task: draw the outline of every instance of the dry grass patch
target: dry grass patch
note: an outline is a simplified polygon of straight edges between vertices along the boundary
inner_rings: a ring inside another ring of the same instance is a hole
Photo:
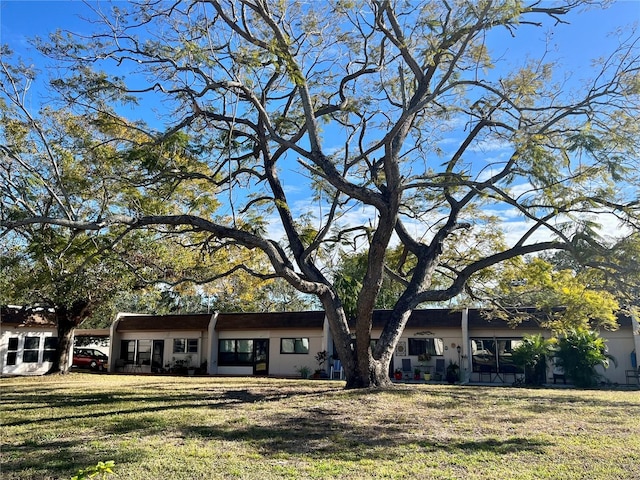
[[[114,479],[194,479],[225,478],[256,479],[294,478],[557,479],[591,478],[596,479],[640,478],[640,394],[636,391],[595,391],[495,388],[426,385],[401,387],[391,391],[343,391],[341,382],[256,379],[146,377],[76,374],[64,377],[2,379],[2,479],[70,478],[77,470],[104,460],[116,461]]]

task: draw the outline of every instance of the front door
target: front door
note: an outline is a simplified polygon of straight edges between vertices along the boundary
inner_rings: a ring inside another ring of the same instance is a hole
[[[153,340],[152,356],[151,367],[151,372],[161,372],[163,367],[164,340]]]
[[[254,358],[253,375],[264,376],[268,375],[268,366],[269,344],[269,340],[258,339],[260,340],[254,340]]]

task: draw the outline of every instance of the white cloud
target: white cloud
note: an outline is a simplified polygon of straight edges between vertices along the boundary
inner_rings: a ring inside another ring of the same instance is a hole
[[[517,208],[495,204],[483,209],[484,213],[495,216],[501,221],[496,227],[503,232],[507,245],[512,246],[519,242],[526,233],[535,225],[534,221],[525,218]],[[375,227],[377,223],[377,212],[373,207],[369,206],[358,205],[343,211],[335,222],[344,227],[369,226]],[[314,227],[318,228],[324,225],[324,216],[329,212],[329,206],[325,203],[320,204],[307,198],[302,198],[298,194],[298,199],[291,204],[292,213],[295,218],[311,214]],[[628,229],[621,227],[620,222],[613,215],[605,213],[592,214],[591,219],[598,222],[602,225],[599,230],[604,238],[611,238],[628,233]],[[411,235],[422,241],[429,241],[433,233],[429,229],[429,225],[413,219],[403,218],[405,226]],[[268,237],[278,241],[283,240],[285,233],[277,215],[273,215],[268,220]],[[527,240],[526,244],[549,241],[556,237],[552,231],[545,227],[538,227]],[[532,185],[528,183],[522,183],[510,187],[511,194],[516,196],[525,194],[532,189]],[[554,219],[554,225],[570,221],[569,217],[559,216]],[[364,239],[356,244],[355,248],[360,249],[365,247]],[[300,192],[304,191],[303,187],[294,186],[290,189]],[[392,245],[397,245],[399,241],[395,236],[392,240]],[[475,228],[484,228],[480,226]]]
[[[623,225],[613,214],[604,213],[594,214],[584,217],[600,224],[601,226],[595,230],[606,240],[611,241],[631,233],[631,229]],[[534,222],[521,216],[519,220],[508,221],[503,223],[503,229],[506,239],[508,245],[514,245],[534,226]],[[527,239],[526,244],[548,241],[557,238],[553,232],[545,227],[540,227]],[[555,226],[565,222],[571,221],[569,217],[565,216],[557,216],[551,226]]]
[[[522,238],[531,228],[535,224],[531,221],[520,218],[522,219],[503,223],[502,227],[507,245],[512,246],[519,242]],[[551,231],[544,227],[541,227],[528,238],[526,244],[531,244],[539,242],[543,242],[551,240],[553,236]]]
[[[476,152],[495,152],[500,151],[507,150],[511,148],[511,144],[505,140],[497,139],[487,139],[475,143],[468,148],[469,151]]]
[[[484,214],[491,215],[506,221],[512,219],[517,219],[522,217],[522,213],[517,209],[513,207],[507,207],[503,208],[483,208],[482,211]]]

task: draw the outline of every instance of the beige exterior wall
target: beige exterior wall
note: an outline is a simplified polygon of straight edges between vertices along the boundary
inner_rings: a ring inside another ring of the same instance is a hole
[[[270,343],[270,364],[269,369],[271,374],[278,375],[298,375],[298,369],[304,366],[308,368],[312,373],[319,368],[315,357],[317,353],[327,349],[322,330],[275,330],[271,332]],[[309,338],[309,354],[284,354],[280,353],[281,338]],[[323,367],[326,372],[328,365],[326,361]]]
[[[606,339],[609,353],[615,357],[618,364],[617,368],[613,362],[610,362],[609,368],[597,367],[597,372],[605,377],[608,382],[622,384],[626,384],[625,370],[631,369],[631,359],[630,355],[634,348],[634,340],[631,328],[625,327],[612,332],[610,331],[601,331],[600,335]],[[469,335],[470,338],[520,338],[526,335],[542,334],[546,338],[550,338],[552,335],[550,331],[537,329],[519,329],[487,328],[477,329],[470,330]],[[553,370],[550,362],[547,369],[547,378],[551,381],[553,374]],[[471,348],[469,344],[467,351]]]
[[[116,360],[121,358],[121,341],[126,340],[160,340],[164,341],[163,357],[163,368],[173,364],[177,361],[184,361],[188,359],[190,367],[199,368],[203,361],[207,360],[207,355],[208,335],[206,331],[153,331],[131,332],[118,332],[111,342],[110,349],[111,356],[109,360],[110,366],[110,371],[116,371]],[[173,353],[173,339],[198,339],[198,353]],[[142,374],[151,372],[151,365],[141,365],[139,370]]]
[[[224,375],[253,375],[253,368],[248,366],[218,366],[218,340],[231,339],[269,339],[269,359],[268,374],[276,376],[299,376],[298,369],[305,366],[313,373],[318,367],[315,358],[317,353],[327,349],[325,336],[322,330],[296,329],[288,330],[274,329],[272,330],[238,331],[227,331],[219,333],[212,345],[213,352],[211,362],[214,367],[212,373]],[[284,354],[280,353],[281,338],[309,338],[309,354]],[[329,367],[326,363],[325,369]]]
[[[204,360],[208,360],[208,373],[227,375],[253,375],[253,366],[218,366],[218,340],[223,339],[261,339],[269,341],[268,375],[298,377],[300,367],[307,367],[312,374],[318,367],[315,357],[318,352],[326,350],[330,356],[334,349],[326,320],[322,329],[266,329],[227,331],[220,332],[215,330],[215,315],[207,331],[171,331],[117,332],[117,319],[112,328],[112,338],[110,356],[112,372],[116,359],[120,358],[120,340],[164,340],[163,364],[183,359],[189,354],[173,354],[173,338],[196,338],[200,341],[197,354],[191,354],[193,366],[198,367]],[[479,381],[478,374],[472,374],[471,338],[503,339],[508,338],[521,338],[525,335],[541,333],[547,338],[551,337],[551,332],[533,328],[520,328],[514,329],[489,325],[482,328],[465,328],[466,313],[462,312],[462,326],[451,327],[407,328],[400,339],[399,348],[394,352],[392,368],[402,368],[402,359],[410,359],[412,369],[418,366],[428,367],[433,374],[438,360],[443,360],[445,369],[449,362],[460,363],[462,382]],[[618,360],[618,367],[613,366],[602,372],[610,382],[625,384],[625,370],[631,369],[630,354],[640,337],[634,337],[632,328],[625,327],[615,332],[602,332],[608,343],[609,351]],[[420,361],[417,355],[409,355],[409,342],[410,338],[437,338],[442,340],[444,350],[442,355],[436,356],[427,361]],[[308,338],[310,346],[308,354],[280,354],[281,338]],[[372,333],[372,339],[379,338],[381,332],[375,329]],[[504,383],[511,383],[514,379],[506,374]],[[328,372],[332,362],[328,360],[323,369]],[[548,368],[547,378],[552,378],[552,369]],[[147,366],[141,370],[147,372],[151,368]]]
[[[608,352],[616,359],[617,367],[612,361],[606,370],[601,367],[597,367],[597,372],[605,376],[611,383],[626,384],[625,370],[632,370],[631,359],[631,353],[635,347],[632,330],[629,326],[615,331],[601,331],[599,335],[607,340]]]
[[[461,345],[462,339],[461,329],[453,328],[407,328],[403,333],[392,359],[392,370],[398,369],[402,369],[402,359],[410,359],[412,369],[416,368],[427,367],[431,373],[435,373],[436,360],[442,359],[446,368],[450,361],[457,363],[463,358],[459,358],[456,346]],[[426,361],[420,361],[417,355],[409,355],[409,338],[423,339],[428,338],[441,339],[443,344],[443,355],[439,356],[432,356],[430,360]],[[371,332],[373,340],[379,338],[381,331],[375,330]]]

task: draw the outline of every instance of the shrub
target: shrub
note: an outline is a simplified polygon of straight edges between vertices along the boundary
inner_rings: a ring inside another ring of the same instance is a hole
[[[539,334],[535,335],[524,335],[522,343],[515,348],[512,353],[513,362],[517,365],[523,367],[525,372],[525,383],[532,385],[542,385],[546,380],[546,373],[547,359],[551,354],[551,342],[545,339]]]
[[[586,388],[595,386],[601,376],[595,370],[596,366],[601,365],[607,369],[610,359],[616,364],[615,358],[607,354],[605,340],[596,332],[585,329],[574,329],[567,332],[557,340],[557,349],[555,353],[556,364],[563,369],[565,374],[577,387]]]

